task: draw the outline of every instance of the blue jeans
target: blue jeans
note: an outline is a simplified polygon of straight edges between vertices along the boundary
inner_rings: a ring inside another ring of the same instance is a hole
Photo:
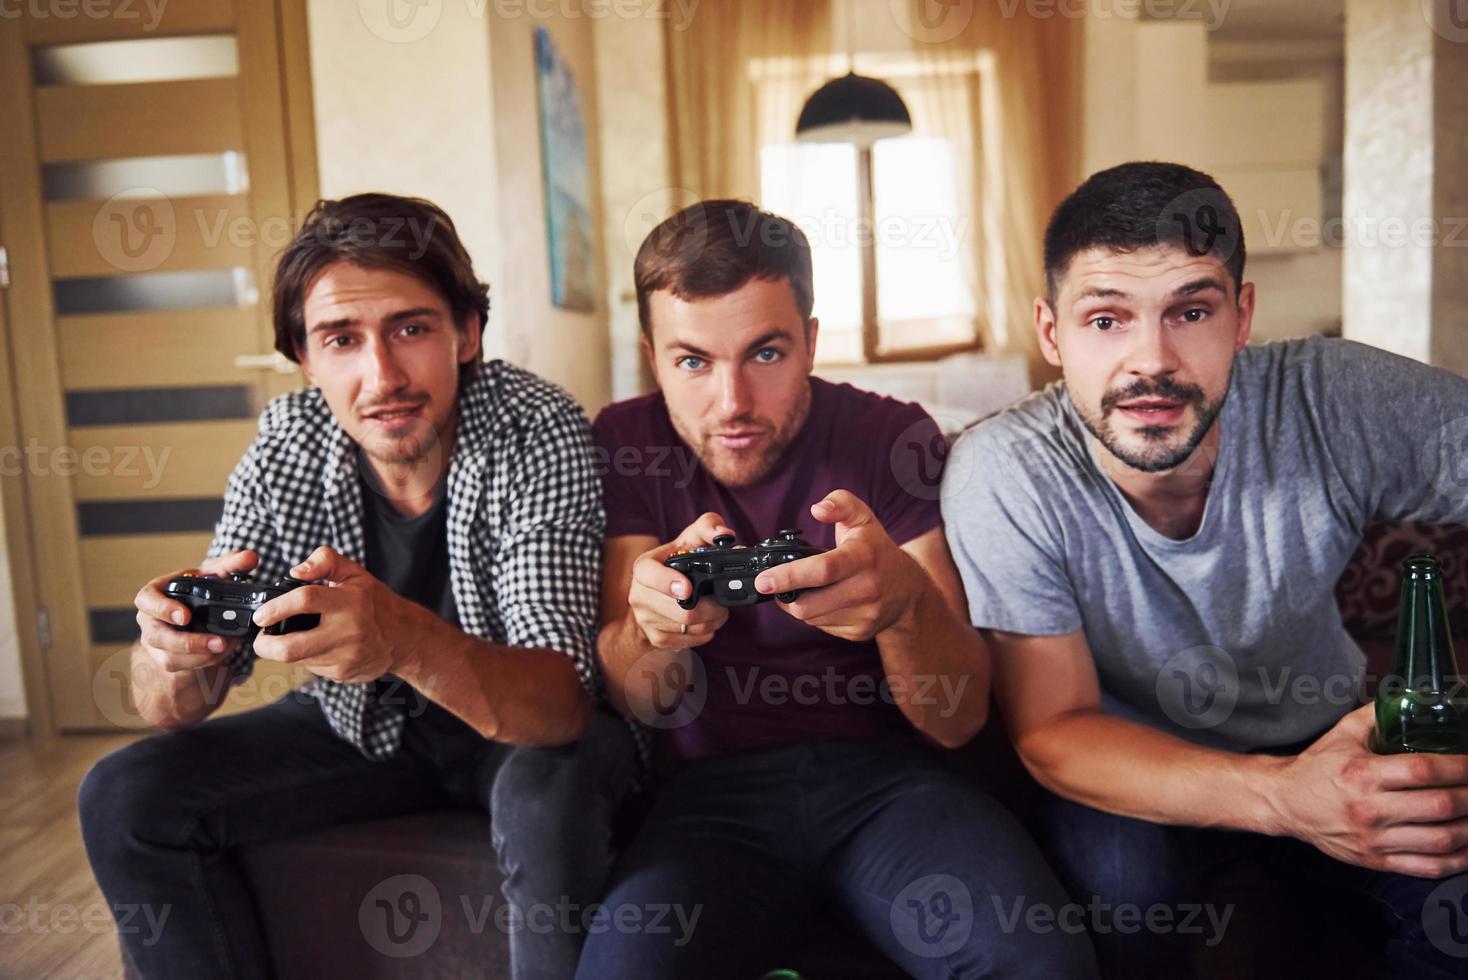
[[[635,758],[628,727],[613,716],[599,710],[581,741],[560,748],[520,749],[484,739],[453,715],[416,695],[399,754],[387,761],[371,762],[332,732],[315,699],[295,691],[267,707],[139,741],[106,756],[86,776],[79,791],[79,810],[86,849],[98,882],[112,908],[169,909],[169,917],[157,936],[142,930],[120,930],[126,956],[144,977],[257,978],[272,974],[266,940],[245,879],[231,852],[240,845],[291,836],[339,824],[457,806],[488,809],[507,902],[518,911],[559,900],[585,905],[599,900],[612,864],[611,819],[633,785]],[[512,972],[516,978],[562,978],[572,975],[583,937],[578,933],[516,929],[510,933]],[[310,902],[312,882],[303,873],[301,901]]]
[[[890,742],[854,741],[802,744],[695,763],[678,771],[664,784],[647,820],[617,864],[600,922],[594,921],[577,976],[584,978],[753,978],[778,965],[818,908],[844,919],[911,975],[921,977],[1086,978],[1096,976],[1093,955],[1084,933],[1031,930],[1010,914],[1015,900],[1057,906],[1065,893],[1030,839],[1009,813],[922,746]],[[667,929],[648,925],[658,913]]]
[[[1370,956],[1373,936],[1348,934],[1358,926],[1384,939],[1383,962],[1352,962],[1349,975],[1429,980],[1468,976],[1468,875],[1442,881],[1374,871],[1336,861],[1300,841],[1248,833],[1169,826],[1109,814],[1041,791],[1028,823],[1077,907],[1082,905],[1104,976],[1121,980],[1168,980],[1221,973],[1209,963],[1227,949],[1230,928],[1251,930],[1242,953],[1250,962],[1220,972],[1232,976],[1317,976],[1320,943],[1359,946]],[[1303,931],[1300,924],[1335,896],[1368,898],[1380,917],[1360,924],[1331,917]],[[1127,928],[1119,928],[1122,907],[1129,908]],[[1156,908],[1154,924],[1147,925],[1148,910]]]

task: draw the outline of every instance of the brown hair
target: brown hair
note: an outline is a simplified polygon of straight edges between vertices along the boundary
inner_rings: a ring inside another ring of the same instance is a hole
[[[641,244],[635,261],[634,274],[640,324],[645,337],[651,338],[649,296],[656,291],[669,290],[681,300],[722,296],[738,289],[753,279],[788,281],[803,320],[809,321],[813,305],[811,250],[807,238],[795,223],[742,200],[721,199],[696,202],[659,223]]]
[[[312,281],[331,264],[344,261],[364,268],[388,269],[411,275],[436,290],[450,306],[457,328],[469,315],[477,316],[483,331],[489,314],[488,285],[477,279],[468,254],[446,212],[427,200],[380,193],[363,193],[336,200],[319,200],[277,262],[274,280],[273,311],[276,350],[295,363],[305,343],[304,300]],[[463,366],[466,371],[478,370],[478,358]]]

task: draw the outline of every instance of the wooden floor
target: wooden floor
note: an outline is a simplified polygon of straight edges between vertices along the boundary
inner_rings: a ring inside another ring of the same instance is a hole
[[[96,759],[137,736],[115,735],[74,736],[0,742],[0,979],[121,977],[120,960],[110,912],[92,877],[82,845],[75,807],[76,792],[81,778]]]

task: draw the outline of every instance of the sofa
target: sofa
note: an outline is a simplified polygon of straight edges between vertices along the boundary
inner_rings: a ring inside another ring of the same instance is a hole
[[[248,846],[238,856],[256,896],[278,976],[285,980],[331,976],[373,977],[508,977],[507,938],[494,924],[494,911],[503,905],[486,813],[460,810],[349,824],[304,836]],[[1346,624],[1368,653],[1370,675],[1381,677],[1390,664],[1401,558],[1424,549],[1440,556],[1460,654],[1468,657],[1468,528],[1392,525],[1373,528],[1340,580],[1337,595]],[[770,967],[791,967],[810,980],[826,977],[894,977],[903,975],[874,949],[830,917],[814,922],[800,947]],[[972,745],[952,754],[953,764],[1002,797],[1020,800],[1033,785],[1004,739],[1001,724],[991,724]],[[1286,939],[1283,947],[1266,955],[1275,968],[1301,958],[1337,977],[1374,976],[1369,945],[1333,942],[1318,949]],[[1359,939],[1370,932],[1371,920],[1363,910],[1331,905],[1317,912],[1327,930]],[[1256,975],[1224,951],[1210,970],[1220,976]],[[407,930],[404,919],[391,922],[389,908],[417,913],[422,931]],[[1253,883],[1267,895],[1268,883]]]

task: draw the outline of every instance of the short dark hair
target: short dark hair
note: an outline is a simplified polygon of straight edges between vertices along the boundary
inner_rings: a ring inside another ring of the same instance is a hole
[[[648,299],[652,293],[666,289],[682,300],[708,298],[729,294],[755,279],[788,282],[803,320],[809,321],[813,305],[812,262],[810,244],[797,224],[742,200],[720,199],[699,201],[680,210],[656,226],[641,243],[633,266],[640,325],[645,337],[652,338]]]
[[[1242,286],[1246,252],[1243,232],[1236,207],[1213,177],[1183,165],[1161,162],[1130,162],[1093,174],[1056,207],[1047,226],[1044,241],[1044,263],[1048,297],[1053,304],[1060,281],[1076,254],[1097,247],[1123,253],[1161,245],[1180,245],[1195,255],[1212,254],[1222,262],[1233,280],[1236,296]]]
[[[296,363],[305,342],[304,303],[309,286],[324,269],[339,261],[366,268],[395,270],[416,277],[439,293],[450,307],[457,328],[461,320],[477,315],[483,332],[489,311],[488,285],[477,279],[469,256],[446,212],[428,200],[381,193],[362,193],[337,200],[318,200],[276,264],[273,292],[273,315],[276,350]],[[467,372],[478,369],[478,358],[464,366]]]

